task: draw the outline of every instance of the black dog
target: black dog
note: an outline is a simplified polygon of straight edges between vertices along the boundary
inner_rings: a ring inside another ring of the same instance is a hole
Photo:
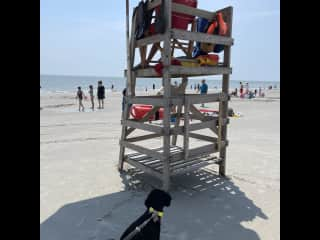
[[[169,207],[171,202],[171,197],[168,193],[158,189],[153,189],[149,194],[145,201],[145,205],[147,209],[142,216],[141,216],[129,226],[121,236],[120,240],[123,240],[137,229],[135,228],[145,224],[137,234],[133,236],[130,240],[160,240],[160,228],[162,213],[164,206]]]

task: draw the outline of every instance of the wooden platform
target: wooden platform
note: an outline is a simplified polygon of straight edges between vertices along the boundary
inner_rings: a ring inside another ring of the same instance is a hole
[[[174,159],[170,160],[170,176],[177,175],[196,170],[203,167],[213,164],[218,164],[219,162],[218,157],[211,155],[206,154],[191,158],[187,160],[181,159],[176,160]],[[163,160],[156,158],[151,157],[145,154],[137,153],[132,153],[125,156],[125,162],[126,162],[135,167],[147,173],[151,173],[152,175],[162,179],[163,169]],[[175,155],[181,153],[183,153],[183,149],[179,147],[175,146],[170,146],[170,155]],[[163,152],[163,148],[153,149],[153,150],[161,153]]]

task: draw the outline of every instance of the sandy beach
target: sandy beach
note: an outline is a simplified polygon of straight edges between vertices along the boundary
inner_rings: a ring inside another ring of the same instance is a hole
[[[117,170],[121,129],[120,121],[122,96],[120,92],[108,92],[104,110],[91,111],[89,101],[84,101],[86,112],[79,112],[74,94],[60,93],[41,95],[40,100],[40,170],[40,226],[41,240],[97,240],[118,239],[127,226],[145,210],[144,200],[148,192],[158,184],[158,180],[130,169],[128,174],[121,175]],[[227,178],[218,177],[216,166],[204,168],[195,172],[172,178],[172,205],[166,209],[162,224],[161,240],[280,240],[280,90],[266,90],[266,98],[246,99],[232,98],[228,105],[243,116],[236,118],[230,118],[228,129],[229,146],[227,150]],[[211,108],[217,109],[217,104],[206,104]],[[190,140],[190,144],[197,144],[196,140]]]

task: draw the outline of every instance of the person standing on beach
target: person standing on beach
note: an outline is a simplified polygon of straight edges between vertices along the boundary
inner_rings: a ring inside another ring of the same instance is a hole
[[[153,82],[153,88],[152,86],[154,92],[155,88],[155,84]]]
[[[99,106],[98,109],[104,108],[104,104],[105,92],[105,88],[102,83],[102,80],[98,81],[98,84],[97,93]]]
[[[122,98],[122,111],[124,111],[125,105],[125,100],[126,92],[126,88],[124,88],[122,92],[123,97]]]
[[[202,95],[206,95],[208,91],[208,86],[205,82],[205,79],[204,79],[200,82],[202,82],[200,89],[200,94]],[[204,103],[203,104],[202,102],[201,107],[204,107]]]
[[[78,99],[79,105],[79,112],[81,111],[81,107],[83,112],[84,112],[84,106],[82,102],[83,98],[85,97],[83,91],[82,91],[80,86],[79,85],[76,97]]]
[[[249,94],[249,84],[250,83],[246,82],[246,90],[245,94]]]
[[[92,107],[91,108],[94,112],[94,98],[93,87],[91,84],[89,87],[89,94],[91,102]]]
[[[112,83],[111,88],[112,92],[114,89],[114,85]]]
[[[243,98],[243,85],[241,81],[240,83],[240,88],[239,92],[240,94],[240,98]]]

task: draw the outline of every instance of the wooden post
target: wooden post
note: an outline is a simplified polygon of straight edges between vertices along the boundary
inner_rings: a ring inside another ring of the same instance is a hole
[[[127,96],[131,96],[131,83],[132,85],[131,79],[132,75],[131,66],[131,53],[130,55],[131,49],[129,31],[130,27],[129,22],[129,0],[126,0],[126,37],[127,57],[127,73],[126,90],[127,88],[126,94]],[[125,152],[125,148],[122,143],[125,139],[127,134],[127,127],[124,125],[122,125],[122,130],[120,143],[120,147],[119,160],[118,167],[119,171],[123,171],[124,156]],[[129,116],[129,110],[128,103],[125,103],[125,107],[123,112],[122,113],[122,122],[130,117]]]
[[[178,95],[181,95],[181,98],[185,93],[185,92],[188,82],[188,78],[185,76],[183,76],[182,79],[182,83],[177,92]],[[177,113],[177,115],[175,125],[174,127],[175,129],[179,127],[181,118],[182,108],[183,104],[178,104]],[[177,140],[177,134],[174,134],[172,137],[172,145],[174,145],[175,147]]]
[[[189,97],[185,97],[184,112],[184,160],[187,161],[189,157],[189,137],[190,123],[189,118],[190,106]]]
[[[219,156],[221,160],[220,164],[219,165],[219,174],[223,176],[227,175],[226,174],[226,148],[225,144],[221,144],[227,140],[227,125],[225,120],[228,116],[228,99],[224,101],[221,100],[219,104],[219,136],[218,140],[219,146]],[[231,50],[231,46],[225,46],[224,55],[224,64],[226,67],[230,67]],[[229,94],[229,74],[225,74],[223,75],[222,86],[222,92],[227,95]],[[225,15],[230,19],[227,19],[228,24],[229,28],[229,36],[232,36],[232,22],[233,8],[231,7],[226,10],[227,14]]]
[[[170,187],[170,167],[169,163],[170,153],[170,116],[171,108],[169,99],[171,95],[171,78],[169,70],[169,66],[171,65],[171,18],[172,0],[165,0],[161,3],[164,4],[164,14],[166,22],[166,28],[162,56],[163,66],[164,64],[163,72],[164,94],[165,103],[164,106],[164,110],[163,125],[164,129],[163,144],[163,153],[164,157],[163,170],[163,190],[168,191]]]

